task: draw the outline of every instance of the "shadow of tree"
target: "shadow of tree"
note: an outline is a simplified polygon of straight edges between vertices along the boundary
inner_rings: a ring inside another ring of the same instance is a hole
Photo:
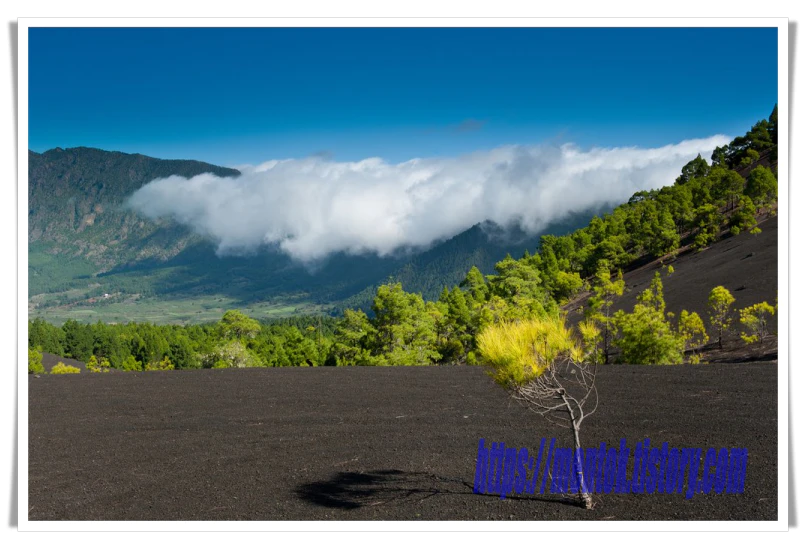
[[[328,480],[301,484],[295,491],[298,497],[307,502],[318,506],[348,510],[369,506],[391,504],[414,501],[421,501],[437,496],[472,496],[484,498],[501,498],[496,494],[474,494],[472,484],[460,478],[439,476],[434,474],[421,472],[408,472],[394,469],[365,472],[337,472]],[[547,502],[575,506],[579,505],[576,501],[563,495],[513,495],[506,498],[513,500],[525,500]]]

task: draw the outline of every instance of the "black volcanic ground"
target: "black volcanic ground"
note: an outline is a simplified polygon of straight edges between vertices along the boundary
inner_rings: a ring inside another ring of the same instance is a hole
[[[646,437],[680,447],[747,447],[750,453],[744,494],[700,495],[688,500],[681,494],[597,495],[597,508],[587,512],[555,496],[520,496],[504,499],[471,493],[479,437],[536,452],[541,437],[568,437],[567,433],[518,406],[477,367],[307,368],[92,374],[29,377],[29,519],[34,520],[375,520],[553,520],[576,519],[603,520],[774,520],[777,516],[777,363],[685,366],[608,366],[599,373],[601,408],[583,424],[583,444],[617,443],[624,436],[631,445]]]
[[[747,447],[750,453],[744,494],[700,495],[688,500],[681,494],[596,495],[597,508],[587,512],[556,496],[521,496],[506,498],[471,493],[479,438],[537,451],[541,437],[561,437],[570,446],[568,433],[518,406],[477,367],[306,368],[91,374],[29,377],[29,519],[34,520],[370,520],[587,520],[773,520],[777,518],[777,362],[713,364],[719,362],[777,359],[776,337],[761,345],[745,346],[736,333],[729,335],[725,350],[706,349],[704,366],[604,366],[599,375],[600,409],[583,424],[583,445],[616,444],[624,437],[632,445],[647,437],[679,447]],[[705,320],[708,291],[723,284],[736,296],[738,308],[763,300],[774,303],[777,285],[777,217],[763,222],[761,235],[743,234],[720,241],[701,254],[683,253],[672,263],[676,273],[663,279],[668,310],[678,313],[683,308],[699,311]],[[658,265],[650,264],[624,275],[630,292],[616,305],[630,310],[638,292],[648,285]]]

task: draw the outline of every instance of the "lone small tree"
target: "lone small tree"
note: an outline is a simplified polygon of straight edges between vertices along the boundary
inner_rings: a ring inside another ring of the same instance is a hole
[[[710,293],[708,301],[711,313],[710,318],[711,325],[716,329],[718,339],[719,349],[723,348],[722,341],[724,332],[729,328],[732,321],[731,314],[731,306],[735,300],[731,293],[724,286],[716,286]]]
[[[613,336],[613,320],[612,307],[616,298],[622,296],[625,290],[625,283],[620,269],[614,280],[611,281],[610,270],[605,266],[600,266],[594,277],[593,295],[589,300],[586,315],[589,319],[597,323],[600,327],[603,359],[606,365],[611,351]]]
[[[758,341],[763,344],[764,337],[768,334],[767,326],[770,319],[776,312],[775,308],[765,301],[745,308],[739,311],[741,324],[745,327],[740,336],[745,343],[750,344]]]
[[[488,367],[488,372],[498,384],[508,390],[511,396],[531,410],[558,425],[570,428],[574,442],[574,469],[577,476],[575,484],[581,505],[587,509],[593,508],[593,501],[583,474],[582,446],[580,440],[580,428],[584,419],[595,412],[599,402],[595,386],[597,365],[584,364],[585,352],[565,324],[563,315],[546,315],[539,318],[489,325],[477,336],[477,346]]]
[[[687,351],[698,348],[706,344],[709,339],[703,322],[699,315],[695,312],[690,313],[685,309],[681,312],[678,324],[678,332],[684,343],[684,350]],[[691,354],[688,360],[692,363],[699,362],[700,354]]]

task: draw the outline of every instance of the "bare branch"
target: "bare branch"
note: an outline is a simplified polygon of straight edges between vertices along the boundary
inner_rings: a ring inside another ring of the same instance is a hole
[[[581,445],[579,435],[580,426],[584,419],[595,412],[599,403],[598,392],[595,385],[598,366],[578,363],[566,357],[550,364],[542,374],[523,385],[510,387],[510,392],[513,398],[530,410],[544,417],[549,421],[559,426],[571,428],[574,438],[575,462]],[[576,463],[574,469],[578,477],[580,502],[588,509],[592,508],[593,501],[589,492],[583,490],[584,480],[581,463]],[[587,404],[592,396],[591,406]]]

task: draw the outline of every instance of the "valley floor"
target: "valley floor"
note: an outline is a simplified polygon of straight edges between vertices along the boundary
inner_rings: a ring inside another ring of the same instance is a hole
[[[596,508],[588,512],[555,495],[496,496],[472,494],[479,438],[537,451],[541,437],[553,437],[570,447],[568,432],[521,408],[476,367],[456,366],[377,368],[307,368],[182,371],[29,377],[29,519],[34,520],[714,520],[775,520],[778,514],[777,363],[669,366],[605,366],[598,377],[600,409],[583,424],[583,446],[617,445],[623,437],[631,447],[648,436],[654,446],[748,448],[749,454],[744,494],[684,496],[680,494],[596,494]]]

